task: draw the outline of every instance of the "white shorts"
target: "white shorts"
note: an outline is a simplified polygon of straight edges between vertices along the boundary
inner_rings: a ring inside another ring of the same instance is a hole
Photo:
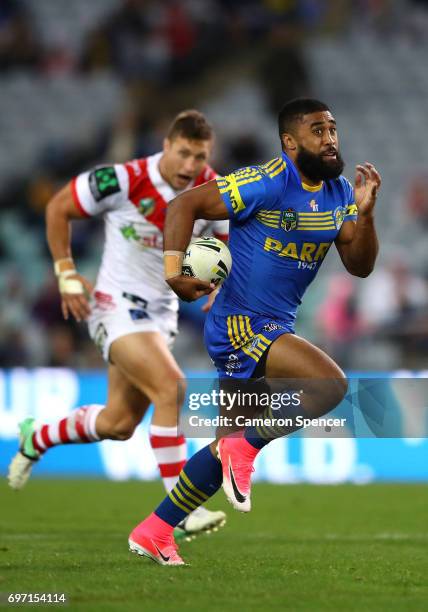
[[[177,312],[168,307],[165,303],[148,302],[144,298],[125,292],[118,294],[107,293],[95,291],[94,298],[91,302],[91,313],[87,320],[89,335],[99,349],[104,359],[108,362],[110,347],[113,341],[125,335],[142,332],[160,332],[166,341],[168,348],[172,348],[175,337],[178,333],[177,324]]]

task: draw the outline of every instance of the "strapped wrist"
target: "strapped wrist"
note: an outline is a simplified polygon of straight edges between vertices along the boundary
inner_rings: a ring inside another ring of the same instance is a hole
[[[57,277],[61,276],[65,272],[74,271],[75,274],[75,267],[73,259],[70,256],[65,258],[61,258],[54,261],[54,272]]]
[[[182,271],[182,264],[184,256],[184,252],[180,251],[169,250],[164,252],[164,276],[166,281],[170,279],[181,275]]]
[[[69,278],[77,274],[73,260],[71,257],[67,257],[59,259],[54,262],[54,270],[58,280],[58,285],[60,294],[73,294],[75,295],[84,293],[84,287],[81,280],[74,278]]]

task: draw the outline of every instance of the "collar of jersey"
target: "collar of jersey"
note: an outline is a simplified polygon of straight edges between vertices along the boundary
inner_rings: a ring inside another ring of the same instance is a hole
[[[284,151],[282,153],[282,157],[289,168],[294,174],[300,183],[303,190],[311,192],[317,192],[321,190],[323,186],[324,182],[322,181],[317,185],[312,186],[305,183],[300,179],[300,175],[293,161],[288,157]]]

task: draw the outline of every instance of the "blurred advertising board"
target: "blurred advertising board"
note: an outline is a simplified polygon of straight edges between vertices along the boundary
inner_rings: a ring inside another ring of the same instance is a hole
[[[289,437],[274,441],[266,447],[257,459],[254,479],[277,483],[307,482],[312,483],[366,483],[374,481],[428,481],[428,372],[364,373],[351,373],[347,399],[329,415],[344,423],[342,428],[312,426]],[[54,421],[65,416],[75,407],[94,403],[103,404],[107,394],[106,374],[102,372],[76,372],[72,370],[42,368],[31,370],[18,368],[0,372],[0,473],[5,476],[9,462],[18,447],[17,422],[28,416],[32,416],[42,423]],[[131,439],[125,442],[104,441],[100,443],[62,446],[51,450],[35,468],[34,477],[103,477],[115,480],[137,479],[150,480],[158,477],[157,468],[149,443],[147,433],[151,415],[150,411]],[[187,394],[181,424],[187,436],[189,456],[208,442],[212,433],[211,429],[187,430],[185,422],[197,413],[195,401],[190,409],[188,398],[192,393],[209,393],[217,383],[210,373],[189,375]]]

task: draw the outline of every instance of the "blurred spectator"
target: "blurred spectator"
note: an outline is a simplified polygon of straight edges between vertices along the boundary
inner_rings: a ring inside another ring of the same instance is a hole
[[[46,49],[41,60],[41,69],[44,74],[51,76],[59,76],[69,74],[75,71],[77,64],[74,54],[64,45],[57,43]]]
[[[361,284],[359,302],[359,309],[365,321],[375,330],[384,327],[400,327],[417,311],[428,307],[428,286],[426,281],[411,270],[406,259],[406,254],[402,253],[391,259],[385,267],[378,266],[372,274]]]
[[[181,1],[173,1],[166,7],[164,30],[171,60],[169,68],[169,78],[172,83],[176,83],[194,74],[194,67],[190,61],[190,57],[196,46],[197,42],[197,33],[195,25],[192,21],[190,15]]]
[[[416,223],[421,224],[426,227],[428,226],[428,174],[420,174],[412,179],[409,186],[407,197],[407,209]]]
[[[49,352],[47,362],[47,367],[76,367],[78,363],[77,358],[77,347],[74,335],[71,329],[64,324],[57,325],[50,329],[49,338]]]
[[[45,282],[40,289],[40,292],[33,305],[32,310],[32,315],[39,324],[46,329],[50,329],[57,325],[62,324],[63,318],[61,308],[61,299],[58,290],[58,282],[52,271],[50,272]]]
[[[117,11],[108,18],[104,25],[96,29],[94,42],[92,42],[92,35],[88,37],[88,44],[84,56],[83,64],[90,69],[99,67],[106,60],[111,64],[121,77],[126,80],[144,79],[162,83],[167,73],[170,51],[162,29],[162,23],[164,7],[160,7],[152,0],[124,0]]]
[[[252,133],[243,133],[245,134],[238,135],[234,138],[227,141],[224,144],[226,150],[226,154],[221,161],[221,166],[217,170],[222,173],[226,172],[232,168],[240,168],[249,165],[260,163],[260,161],[263,157],[263,148],[256,134]]]
[[[407,10],[406,15],[405,23],[409,28],[410,38],[414,41],[426,41],[426,36],[428,32],[428,0],[409,0],[413,6],[413,10]]]
[[[310,94],[309,77],[303,51],[303,33],[298,23],[280,23],[273,26],[268,38],[266,54],[260,66],[260,78],[267,95],[269,108],[271,112],[276,114],[288,100],[301,96],[306,96]]]
[[[15,268],[10,268],[6,276],[0,295],[0,324],[1,336],[5,333],[7,329],[25,329],[28,319],[28,311],[30,304],[30,299],[25,290],[23,279]]]
[[[29,354],[26,348],[25,343],[24,331],[12,328],[12,329],[7,330],[0,340],[0,368],[9,368],[29,365]]]
[[[21,365],[22,366],[29,363],[30,353],[26,346],[26,342],[25,335],[28,331],[29,316],[28,313],[30,302],[29,296],[27,294],[23,282],[16,269],[10,269],[4,281],[4,285],[0,294],[0,367],[8,368]]]
[[[22,4],[16,0],[2,0],[0,6],[0,73],[4,71],[19,68],[33,68],[38,66],[42,55],[42,50],[40,45],[36,39],[29,17]]]
[[[96,26],[86,40],[81,55],[80,66],[83,71],[93,72],[106,69],[111,66],[113,62],[109,39],[105,32],[104,23]]]
[[[363,319],[357,309],[356,294],[356,288],[353,280],[349,275],[341,274],[330,277],[328,284],[327,297],[320,307],[318,313],[318,325],[322,333],[324,347],[326,351],[344,367],[349,367],[352,357],[353,345],[360,336],[364,329]]]
[[[355,17],[363,22],[365,28],[386,34],[392,25],[393,8],[393,4],[392,0],[358,0],[354,5]]]

